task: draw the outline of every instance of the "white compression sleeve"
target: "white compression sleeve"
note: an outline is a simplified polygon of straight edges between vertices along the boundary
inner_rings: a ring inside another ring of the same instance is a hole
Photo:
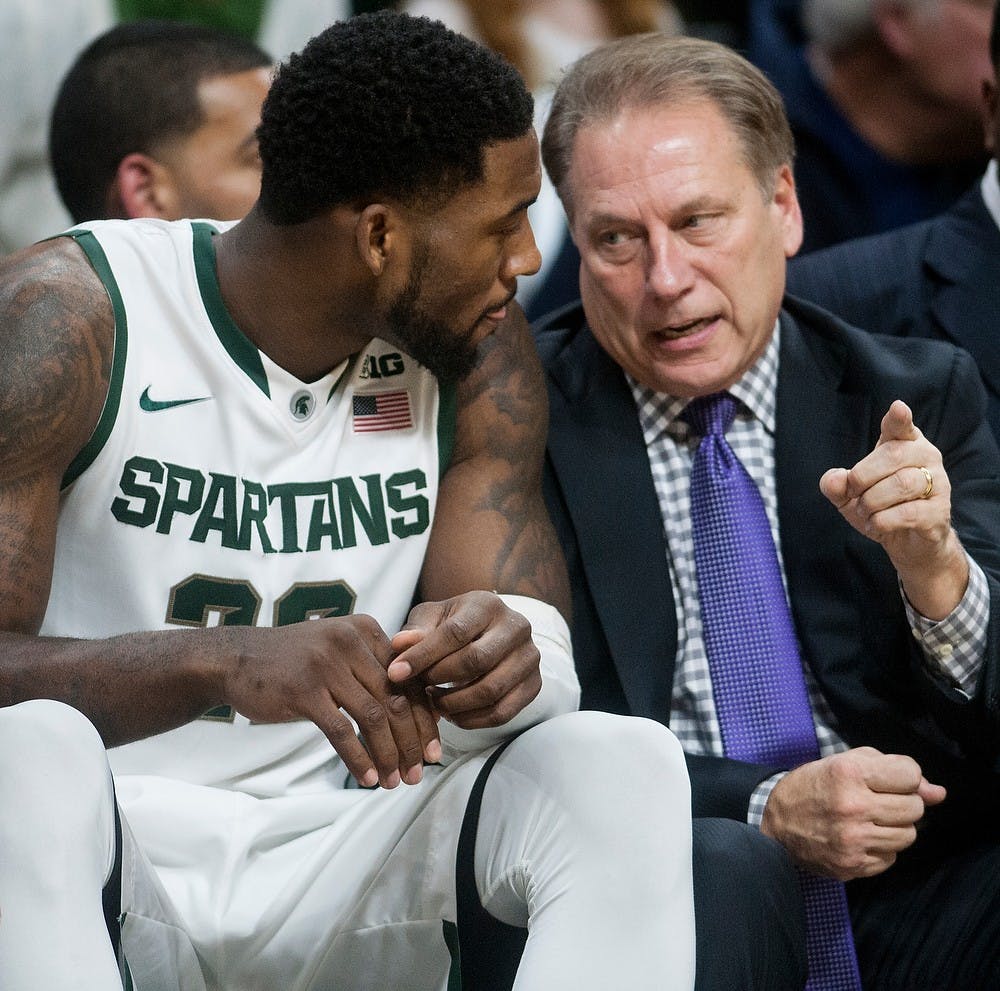
[[[683,752],[671,732],[654,721],[595,712],[580,712],[554,718],[525,732],[501,754],[488,780],[484,794],[475,853],[476,882],[484,908],[505,923],[529,928],[529,933],[514,990],[581,991],[626,987],[631,991],[690,991],[694,983],[695,939],[692,881],[690,792]]]

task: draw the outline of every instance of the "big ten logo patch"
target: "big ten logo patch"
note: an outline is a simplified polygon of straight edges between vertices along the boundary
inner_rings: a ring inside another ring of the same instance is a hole
[[[404,369],[403,357],[398,352],[387,353],[387,354],[366,356],[360,374],[360,379],[378,379],[392,377],[403,373]]]

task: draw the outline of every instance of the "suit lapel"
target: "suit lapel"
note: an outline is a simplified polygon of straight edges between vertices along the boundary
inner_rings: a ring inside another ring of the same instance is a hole
[[[633,398],[621,371],[603,352],[585,328],[549,367],[553,381],[549,451],[571,516],[586,577],[631,713],[660,719],[669,711],[677,637],[675,608],[669,578],[661,517]],[[601,452],[598,457],[588,458],[587,451]]]
[[[787,309],[782,313],[782,332],[776,415],[775,470],[781,550],[794,620],[805,658],[835,712],[845,713],[845,702],[854,695],[855,674],[841,664],[843,641],[856,635],[865,605],[840,585],[839,575],[851,573],[845,558],[855,540],[864,545],[864,538],[854,536],[836,509],[819,491],[819,479],[831,467],[850,467],[868,452],[883,411],[875,411],[865,389],[847,381],[847,353],[828,314],[807,305],[785,302],[820,333],[805,335]],[[831,571],[823,562],[845,562]]]
[[[867,431],[871,414],[863,395],[842,393],[839,388],[842,375],[840,348],[835,343],[818,351],[808,345],[796,321],[786,312],[782,314],[780,359],[776,405],[775,470],[781,532],[800,535],[806,522],[814,515],[809,508],[814,505],[819,478],[829,467],[853,465],[854,438]],[[834,460],[839,454],[852,460]]]

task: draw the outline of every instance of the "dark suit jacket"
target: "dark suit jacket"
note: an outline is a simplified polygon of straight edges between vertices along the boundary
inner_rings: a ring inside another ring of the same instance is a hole
[[[974,365],[964,352],[938,342],[884,339],[850,328],[811,305],[787,297],[783,313],[777,402],[776,475],[781,541],[794,618],[804,654],[849,743],[914,756],[929,779],[949,786],[950,796],[937,817],[939,830],[974,809],[1000,811],[1000,784],[995,769],[1000,733],[1000,623],[990,622],[988,656],[974,700],[929,677],[908,628],[893,569],[881,547],[854,531],[817,489],[820,476],[830,466],[852,466],[874,447],[883,413],[897,396],[912,405],[918,424],[942,451],[953,487],[954,521],[966,548],[987,572],[995,618],[1000,597],[1000,452],[982,416],[986,401]],[[548,380],[551,414],[545,481],[546,499],[567,557],[573,592],[573,641],[585,706],[668,721],[677,639],[675,608],[666,560],[663,526],[635,406],[623,374],[593,339],[578,305],[555,314],[536,334]],[[694,813],[744,819],[752,790],[776,769],[713,757],[690,757]]]
[[[995,435],[1000,439],[1000,231],[984,205],[978,180],[953,208],[931,220],[870,237],[859,239],[791,260],[788,272],[788,291],[816,303],[865,330],[896,335],[945,339],[962,347],[975,358],[989,394],[988,416]]]

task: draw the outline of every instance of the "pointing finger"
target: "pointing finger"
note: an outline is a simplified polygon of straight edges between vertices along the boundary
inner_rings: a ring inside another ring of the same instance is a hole
[[[897,399],[891,405],[882,419],[880,429],[880,435],[876,447],[893,440],[918,440],[921,435],[913,421],[912,412],[906,403]]]

